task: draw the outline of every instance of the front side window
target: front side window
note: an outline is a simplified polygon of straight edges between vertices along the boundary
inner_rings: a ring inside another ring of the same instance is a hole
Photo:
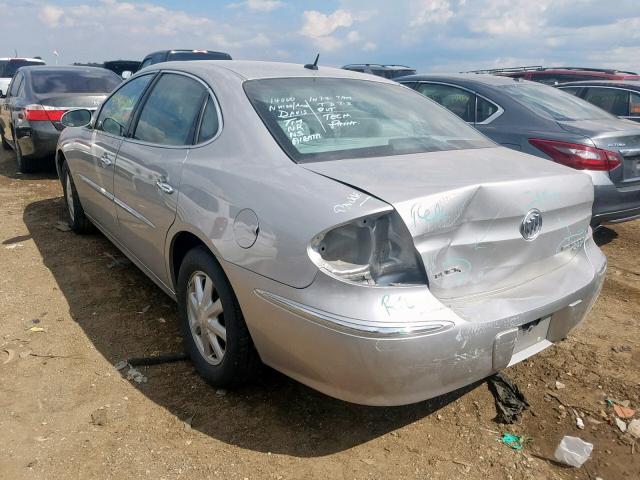
[[[490,148],[496,145],[456,117],[427,99],[400,85],[367,80],[323,78],[278,78],[246,81],[244,85],[248,97],[265,125],[287,154],[296,162],[326,161],[340,159],[398,155],[427,152],[476,148]]]
[[[416,88],[417,91],[430,98],[448,109],[467,122],[474,122],[475,99],[475,95],[471,92],[455,87],[447,85],[427,83],[419,83]]]
[[[501,91],[507,94],[527,108],[533,110],[539,114],[557,121],[567,121],[609,119],[613,117],[605,111],[579,98],[553,87],[534,83],[518,83],[510,85],[501,86]]]
[[[593,104],[616,116],[628,116],[629,98],[629,92],[625,90],[597,87],[589,87],[586,92],[584,99]]]
[[[76,69],[72,70],[68,69],[54,70],[35,70],[31,72],[31,86],[35,94],[50,93],[95,93],[102,94],[111,92],[122,82],[121,78],[113,72],[105,69]]]
[[[134,78],[125,84],[104,103],[96,123],[96,129],[101,130],[114,135],[122,136],[124,134],[132,112],[135,106],[142,95],[145,89],[153,77],[153,75],[144,75]]]
[[[161,145],[183,145],[192,144],[195,126],[204,102],[206,90],[200,82],[186,76],[174,74],[163,74],[153,88],[141,111],[133,137],[134,139]]]

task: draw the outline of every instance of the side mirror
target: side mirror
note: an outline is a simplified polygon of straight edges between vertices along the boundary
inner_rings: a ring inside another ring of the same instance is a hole
[[[133,73],[130,71],[126,70],[122,72],[121,77],[126,80],[127,79],[132,76]]]
[[[0,91],[0,98],[6,98],[6,97],[5,93],[1,90]]]
[[[78,109],[74,110],[70,110],[63,114],[60,121],[64,127],[81,127],[89,125],[91,121],[92,115],[91,111],[86,109]]]

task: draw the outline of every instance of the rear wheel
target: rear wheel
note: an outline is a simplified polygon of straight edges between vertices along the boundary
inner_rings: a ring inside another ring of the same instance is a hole
[[[68,224],[73,231],[81,234],[93,231],[93,226],[89,219],[87,218],[81,204],[70,172],[66,162],[63,162],[61,171],[62,175],[61,181],[63,186],[65,209]]]
[[[2,147],[4,150],[8,150],[11,148],[7,141],[6,141],[4,136],[1,132],[0,135],[0,139],[2,146]]]
[[[261,363],[252,341],[237,300],[225,275],[215,258],[204,247],[197,247],[188,252],[181,265],[178,277],[177,294],[185,347],[193,362],[197,371],[214,386],[221,387],[242,383],[252,378],[260,368]]]

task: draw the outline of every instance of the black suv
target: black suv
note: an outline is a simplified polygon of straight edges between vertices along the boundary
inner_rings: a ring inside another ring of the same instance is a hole
[[[140,68],[163,62],[172,61],[205,60],[231,60],[232,58],[228,53],[205,50],[187,50],[178,49],[176,50],[166,50],[154,52],[146,56],[143,60]]]
[[[342,67],[342,69],[359,72],[373,74],[385,78],[392,79],[408,75],[412,75],[416,74],[416,70],[406,66],[400,65],[363,64],[350,64]]]

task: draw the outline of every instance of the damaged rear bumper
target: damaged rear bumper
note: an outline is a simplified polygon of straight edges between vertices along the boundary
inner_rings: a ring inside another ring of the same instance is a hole
[[[563,339],[586,315],[596,300],[603,283],[606,267],[606,258],[589,238],[579,253],[569,263],[526,284],[499,292],[440,303],[423,287],[375,288],[345,285],[320,274],[312,285],[304,289],[293,289],[229,264],[224,266],[234,287],[258,352],[265,363],[301,382],[328,395],[356,403],[381,406],[409,404],[437,396],[471,384],[524,359]]]

